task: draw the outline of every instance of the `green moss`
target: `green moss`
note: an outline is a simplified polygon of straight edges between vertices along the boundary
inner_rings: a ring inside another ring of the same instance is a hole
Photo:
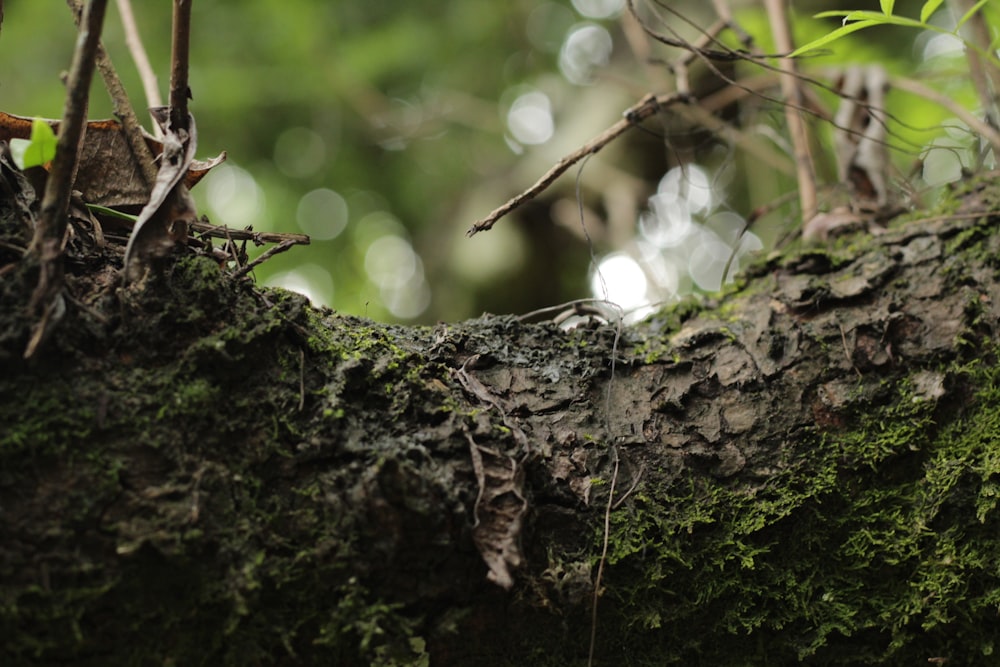
[[[34,456],[57,455],[69,459],[73,457],[75,444],[86,440],[91,434],[95,423],[97,402],[88,402],[78,391],[73,402],[67,404],[64,382],[56,381],[50,384],[32,382],[25,384],[19,383],[10,388],[8,396],[18,399],[0,401],[0,424],[4,425],[0,432],[0,456],[4,457],[28,454]],[[24,412],[25,403],[36,407],[28,414]]]
[[[806,434],[801,459],[788,463],[773,485],[752,491],[698,475],[667,488],[642,488],[627,506],[613,513],[604,605],[617,607],[626,619],[621,627],[601,627],[602,636],[615,636],[607,655],[628,646],[639,654],[663,656],[660,664],[880,664],[913,664],[939,654],[962,664],[978,664],[995,650],[982,621],[994,616],[1000,596],[999,550],[995,536],[1000,528],[1000,456],[995,445],[1000,428],[1000,375],[996,369],[974,364],[939,371],[977,392],[969,405],[946,424],[937,424],[937,404],[918,395],[910,378],[882,382],[853,416],[853,427],[839,432]]]

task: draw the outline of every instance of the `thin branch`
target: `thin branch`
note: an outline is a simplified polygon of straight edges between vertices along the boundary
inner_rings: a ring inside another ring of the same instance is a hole
[[[170,93],[169,99],[171,128],[175,131],[188,130],[188,110],[187,103],[191,96],[188,81],[190,41],[191,7],[193,0],[174,0],[173,8],[171,70]]]
[[[757,62],[767,58],[783,58],[792,51],[775,54],[753,54],[748,51],[731,49],[710,36],[710,41],[718,45],[719,49],[696,48],[689,42],[679,37],[671,37],[652,29],[641,19],[635,6],[635,0],[628,0],[627,7],[630,13],[637,18],[649,35],[658,41],[666,45],[690,51],[694,51],[702,58],[724,62],[733,62],[746,60]],[[673,11],[670,7],[662,3],[656,3],[661,7]]]
[[[67,82],[67,98],[59,131],[56,154],[47,180],[41,207],[41,217],[32,244],[35,252],[46,240],[55,239],[61,241],[66,229],[66,219],[74,172],[77,166],[78,152],[85,131],[89,94],[106,6],[106,0],[90,0],[86,5]]]
[[[954,115],[991,144],[1000,156],[1000,132],[987,122],[981,120],[974,114],[950,97],[931,88],[916,80],[904,77],[892,77],[889,84],[895,89],[917,95],[939,105]]]
[[[247,274],[257,266],[273,256],[282,252],[286,251],[295,245],[301,244],[293,239],[283,241],[276,245],[270,248],[259,256],[236,271],[232,274],[232,278],[237,279]]]
[[[159,91],[157,78],[146,53],[135,19],[130,0],[117,0],[117,5],[125,36],[126,43],[141,78],[148,107],[162,107],[162,98]],[[157,130],[159,126],[154,123]]]
[[[561,175],[580,160],[599,151],[609,143],[639,123],[673,104],[686,101],[688,97],[678,94],[673,94],[657,96],[650,94],[631,107],[623,114],[624,118],[616,123],[572,153],[562,158],[532,186],[493,211],[484,218],[476,222],[466,233],[470,237],[480,232],[489,230],[501,218],[541,194]]]
[[[40,216],[29,250],[39,261],[39,280],[31,298],[30,309],[38,319],[24,354],[25,358],[33,357],[64,311],[65,305],[60,293],[63,285],[62,251],[67,227],[67,212],[80,148],[85,131],[90,87],[106,6],[106,0],[90,0],[86,5],[77,39],[67,84],[68,89],[64,112],[60,125],[56,151],[47,180],[42,200]]]
[[[803,105],[803,98],[800,79],[795,61],[789,58],[779,59],[779,67],[783,73],[781,80],[782,93],[788,103],[784,108],[795,159],[802,219],[806,221],[815,216],[817,209],[816,183],[813,163],[809,150],[808,134],[803,116],[798,110]],[[786,8],[786,0],[764,0],[777,50],[788,52],[795,50]]]
[[[690,49],[677,61],[672,66],[677,78],[677,88],[680,93],[691,94],[689,71],[691,64],[700,59],[700,54],[707,50],[708,45],[718,42],[718,36],[729,27],[726,22],[720,19],[707,29],[702,32],[698,39],[691,43]]]
[[[154,162],[154,156],[143,136],[142,130],[134,109],[128,97],[123,85],[105,48],[99,42],[96,57],[96,64],[113,104],[113,113],[121,123],[124,136],[146,182],[147,187],[151,189],[156,177],[157,169]],[[67,0],[78,26],[82,9],[82,0]]]
[[[252,241],[256,244],[289,242],[295,245],[310,245],[310,239],[309,235],[299,234],[260,232],[245,230],[231,229],[221,225],[213,225],[200,222],[195,222],[188,225],[192,231],[209,236],[231,240],[247,240]]]

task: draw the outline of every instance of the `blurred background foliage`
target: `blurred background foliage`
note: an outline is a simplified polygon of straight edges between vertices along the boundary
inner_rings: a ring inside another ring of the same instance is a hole
[[[316,303],[381,320],[419,322],[460,319],[486,311],[519,313],[609,291],[611,298],[642,315],[644,305],[720,286],[723,266],[747,213],[795,189],[789,172],[715,134],[688,115],[666,113],[608,147],[545,194],[488,232],[465,238],[469,225],[532,183],[561,157],[609,126],[647,92],[668,93],[674,81],[668,65],[682,54],[649,40],[623,8],[624,0],[513,0],[323,2],[315,0],[193,0],[192,109],[198,121],[200,158],[226,150],[230,158],[194,190],[201,209],[213,222],[268,231],[309,233],[314,242],[270,259],[254,272],[260,282],[303,291]],[[69,64],[76,35],[69,11],[60,0],[7,0],[0,44],[0,110],[27,116],[60,117],[63,95],[59,75]],[[894,73],[912,76],[975,108],[957,41],[901,29],[881,28],[856,34],[802,64],[810,75],[832,81],[844,64],[878,62]],[[918,97],[891,93],[893,143],[900,181],[923,201],[975,162],[975,136],[940,108]],[[714,114],[770,147],[790,167],[782,108],[771,100],[724,104]],[[640,2],[641,14],[653,28],[692,40],[716,18],[710,2]],[[136,18],[165,96],[168,76],[171,1],[134,2]],[[796,39],[803,44],[840,24],[811,18],[818,10],[879,8],[877,0],[799,1],[792,2]],[[103,39],[138,109],[147,106],[112,2]],[[793,198],[744,237],[741,253],[767,249],[797,222]],[[762,50],[773,51],[760,1],[732,0],[736,17]],[[700,98],[725,90],[727,83],[699,62],[692,66],[693,93]],[[744,80],[771,75],[747,64],[722,64],[724,75]],[[90,117],[110,117],[108,98],[96,80]],[[916,17],[922,1],[897,2],[896,13]],[[946,27],[952,17],[942,8],[935,19]],[[819,93],[833,112],[835,96]],[[831,156],[825,180],[835,179]],[[830,130],[813,123],[828,141]]]

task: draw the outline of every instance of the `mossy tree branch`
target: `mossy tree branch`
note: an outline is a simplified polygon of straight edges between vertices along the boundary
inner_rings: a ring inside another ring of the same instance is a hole
[[[1000,496],[994,443],[1000,436],[1000,282],[997,277],[996,185],[970,184],[945,214],[900,225],[879,237],[851,237],[835,248],[792,253],[759,266],[725,296],[680,305],[622,333],[596,323],[570,332],[505,316],[422,329],[388,326],[313,309],[300,297],[225,278],[209,258],[185,258],[152,275],[144,290],[108,297],[96,278],[74,277],[95,290],[57,333],[48,356],[30,367],[15,362],[21,335],[3,334],[0,360],[12,370],[0,378],[0,596],[3,664],[64,661],[87,666],[122,661],[229,664],[570,665],[585,662],[605,506],[612,508],[593,664],[919,664],[933,658],[974,665],[992,650],[1000,581]],[[24,332],[12,279],[0,294],[1,332]],[[488,581],[488,565],[499,558],[512,567],[509,593]]]

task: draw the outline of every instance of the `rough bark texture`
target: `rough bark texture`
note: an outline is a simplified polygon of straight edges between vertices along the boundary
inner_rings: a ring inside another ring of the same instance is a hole
[[[22,314],[33,275],[14,250],[27,232],[16,199],[4,199],[0,268],[0,325],[0,663],[99,665],[585,665],[594,588],[611,488],[609,545],[596,622],[597,665],[924,664],[939,657],[957,665],[994,661],[1000,603],[1000,399],[996,351],[1000,310],[997,218],[969,211],[996,211],[997,191],[970,185],[942,217],[764,262],[725,296],[681,305],[624,332],[598,325],[569,331],[501,316],[427,328],[393,327],[310,308],[301,297],[228,280],[207,257],[172,258],[144,285],[114,289],[120,255],[88,255],[67,265],[75,301],[40,361],[29,366],[19,360],[30,324]]]

